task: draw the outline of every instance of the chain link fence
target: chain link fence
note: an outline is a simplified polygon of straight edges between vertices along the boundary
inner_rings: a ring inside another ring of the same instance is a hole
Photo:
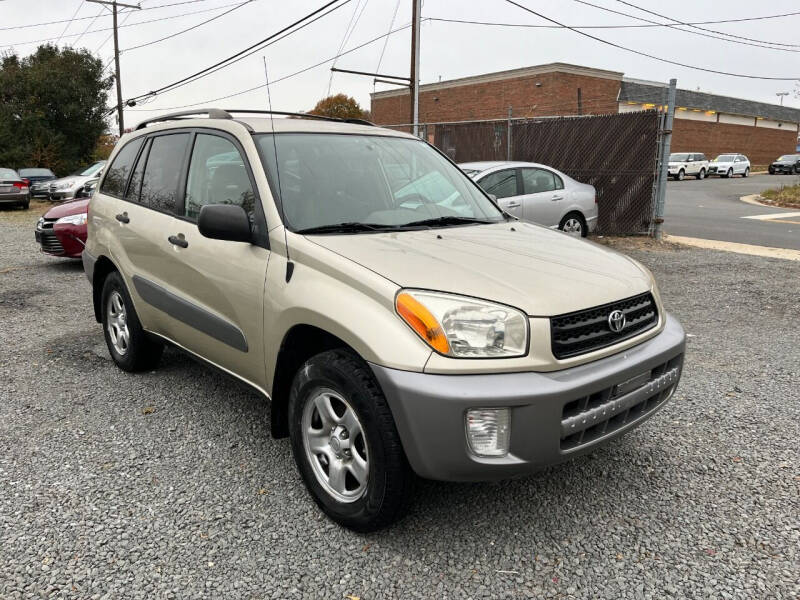
[[[419,124],[420,136],[435,145],[457,163],[477,161],[520,161],[541,163],[559,170],[580,182],[593,185],[597,193],[599,213],[597,233],[607,234],[631,234],[652,233],[661,135],[661,115],[657,110],[604,115]],[[408,131],[407,124],[391,128]]]

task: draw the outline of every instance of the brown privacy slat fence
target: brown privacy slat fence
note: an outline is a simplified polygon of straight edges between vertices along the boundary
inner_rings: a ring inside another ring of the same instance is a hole
[[[535,162],[551,166],[581,182],[593,185],[597,191],[599,211],[598,233],[607,234],[624,234],[647,233],[651,231],[654,210],[660,133],[660,115],[656,110],[616,114],[567,117],[424,124],[420,126],[420,135],[432,142],[456,162],[507,160]]]

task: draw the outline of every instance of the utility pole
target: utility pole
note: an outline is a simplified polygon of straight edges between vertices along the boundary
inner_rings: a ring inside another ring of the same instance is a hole
[[[789,92],[780,92],[776,93],[776,96],[780,97],[780,105],[783,106],[783,103],[784,97],[789,95]]]
[[[121,6],[133,9],[141,9],[140,5],[127,4],[118,2],[115,0],[88,0],[88,1],[107,6],[110,4],[113,17],[113,28],[114,50],[115,71],[118,123],[120,136],[124,135],[124,126],[123,107],[121,85],[120,56],[118,38],[118,14],[117,7]]]
[[[410,71],[411,87],[411,115],[412,132],[414,136],[419,136],[419,75],[420,53],[420,32],[421,10],[421,0],[412,0],[412,28],[411,67]]]
[[[654,221],[654,236],[656,240],[660,241],[663,236],[662,228],[665,203],[666,188],[668,176],[668,163],[671,150],[671,139],[675,109],[677,79],[670,79],[667,97],[667,110],[662,133],[662,140],[658,178],[658,185]]]

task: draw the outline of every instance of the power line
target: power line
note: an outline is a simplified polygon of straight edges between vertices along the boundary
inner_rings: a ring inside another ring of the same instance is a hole
[[[331,62],[342,56],[349,54],[395,33],[409,28],[412,25],[409,23],[404,25],[343,52],[290,74],[274,80],[269,83],[272,85],[284,81]],[[227,95],[194,103],[174,107],[150,109],[133,109],[133,112],[153,112],[177,110],[185,108],[189,108],[231,98],[264,88],[267,84],[262,84],[243,90],[238,91]]]
[[[222,17],[256,0],[245,0],[245,1],[235,5],[233,7],[226,11],[199,23],[185,29],[155,40],[137,45],[121,50],[122,54],[129,51],[142,48],[173,38],[182,34],[198,28],[206,24]]]
[[[340,44],[337,50],[337,53],[341,52],[344,48],[355,29],[363,14],[364,10],[367,6],[368,0],[364,0],[363,6],[360,13],[359,11],[359,6],[362,0],[358,0],[356,7]],[[330,71],[329,80],[326,96],[329,96],[331,90],[334,71]],[[333,68],[337,64],[334,59]],[[359,15],[356,17],[356,12]]]
[[[507,2],[521,9],[549,22],[562,26],[580,35],[609,46],[665,63],[705,72],[716,74],[749,79],[783,81],[792,81],[800,79],[800,76],[788,77],[774,77],[743,74],[720,71],[691,65],[674,61],[629,48],[613,42],[597,37],[593,35],[566,25],[522,5],[512,0],[504,0]]]
[[[118,15],[125,15],[118,28],[130,27],[170,20],[187,16],[211,12],[240,4],[240,2],[236,2],[210,8],[182,13],[146,20],[124,25],[129,17],[137,11],[132,10],[126,11],[119,11]],[[22,46],[23,45],[53,41],[57,39],[52,37],[7,44],[0,44],[0,47]],[[86,34],[102,33],[108,31],[113,31],[113,27],[106,27],[104,28],[86,31],[82,34],[70,34],[62,37],[73,37],[77,36],[81,37]],[[110,35],[95,51],[96,54],[111,38]],[[161,7],[170,6],[172,5],[162,5]],[[140,10],[149,10],[144,7]],[[156,8],[160,7],[150,7],[149,9]],[[194,0],[197,1],[206,1],[204,0]]]
[[[381,51],[376,69],[376,72],[380,72],[380,68],[388,43],[389,38],[388,34],[384,40],[384,44]],[[400,4],[400,0],[397,0],[391,21],[390,22],[389,30],[391,31],[392,28],[396,19]]]
[[[621,0],[616,0],[623,4],[652,15],[675,22],[682,25],[686,25],[696,29],[752,42],[756,42],[764,44],[769,44],[783,46],[800,47],[800,44],[790,44],[775,42],[760,40],[714,30],[696,26],[700,24],[683,23],[673,18],[662,15],[653,11],[642,8],[634,4]]]
[[[152,91],[129,99],[134,101],[147,96],[167,92],[202,78],[218,70],[229,66],[258,51],[271,41],[290,30],[294,33],[351,2],[353,0],[345,0],[336,6],[332,6],[340,0],[332,0],[289,25],[244,49],[216,63],[183,78]]]
[[[427,20],[453,23],[492,26],[514,27],[542,29],[563,29],[567,26],[548,24],[536,24],[493,22],[435,17],[427,17]],[[800,15],[800,11],[764,16],[733,19],[688,22],[684,25],[719,24],[766,20]],[[653,23],[643,24],[588,25],[578,25],[570,26],[574,29],[629,29],[648,28],[667,27],[669,24]]]
[[[104,12],[104,8],[102,6],[100,10],[90,22],[84,30],[78,37],[75,41],[70,44],[73,48],[87,32],[94,23]]]
[[[711,39],[720,40],[726,42],[779,51],[790,52],[799,52],[797,50],[762,45],[770,42],[763,42],[758,44],[734,39],[730,39],[697,31],[683,29],[679,26],[685,24],[677,21],[674,23],[661,23],[627,13],[591,3],[584,0],[574,0],[575,2],[601,10],[615,14],[624,16],[648,23],[663,26],[678,31]],[[667,17],[660,17],[670,20],[676,21]]]
[[[56,44],[61,39],[77,15],[77,14],[84,3],[84,0],[80,0],[80,1],[71,19],[67,21],[67,23],[61,33],[56,40]]]
[[[77,18],[46,22],[12,26],[0,27],[0,31],[16,29],[23,29],[64,23],[68,23],[71,21],[82,21],[94,18],[90,16]],[[209,1],[207,0],[183,0],[183,1],[143,8],[140,10],[151,10],[181,5]],[[121,14],[133,11],[120,11]]]

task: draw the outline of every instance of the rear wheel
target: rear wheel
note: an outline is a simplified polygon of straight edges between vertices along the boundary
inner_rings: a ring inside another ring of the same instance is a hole
[[[685,171],[682,169],[678,171],[677,180],[681,181],[684,179],[685,175]]]
[[[571,212],[563,217],[559,225],[559,229],[569,234],[579,237],[587,237],[588,233],[588,228],[584,218],[579,212]]]
[[[411,494],[413,474],[407,462],[389,406],[372,373],[366,363],[350,351],[338,349],[318,354],[307,361],[294,377],[289,400],[289,428],[294,458],[306,487],[319,507],[334,521],[350,529],[363,532],[372,531],[388,526],[401,517]]]
[[[163,351],[163,344],[151,339],[141,325],[121,276],[117,271],[109,273],[103,283],[102,298],[102,321],[105,339],[110,354],[117,366],[126,371],[133,372],[149,370],[157,366]]]
[[[697,175],[696,178],[699,180],[703,180],[705,177],[705,169],[701,168],[701,169]]]

